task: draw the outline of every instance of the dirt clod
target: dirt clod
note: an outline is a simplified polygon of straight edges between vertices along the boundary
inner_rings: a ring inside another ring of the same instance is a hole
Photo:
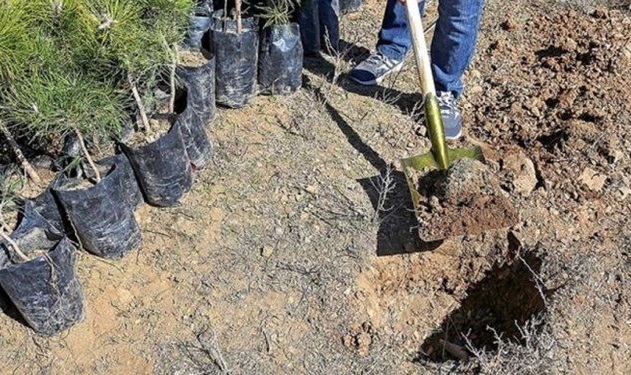
[[[529,196],[536,186],[538,182],[534,165],[532,161],[524,153],[520,152],[515,154],[510,154],[503,159],[504,163],[503,167],[511,173],[514,191],[523,196]]]
[[[508,227],[517,223],[518,215],[506,197],[502,194],[497,180],[489,169],[484,166],[481,162],[469,159],[461,159],[454,163],[446,173],[438,171],[425,176],[419,181],[420,193],[427,198],[426,208],[418,213],[420,223],[419,234],[424,241],[432,241],[465,234],[478,234],[488,230],[498,229]]]

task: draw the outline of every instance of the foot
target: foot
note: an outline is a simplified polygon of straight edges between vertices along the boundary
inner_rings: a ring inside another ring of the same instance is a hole
[[[460,138],[462,134],[462,119],[459,111],[457,107],[456,99],[452,93],[448,91],[437,91],[437,97],[443,121],[445,136],[446,140],[456,140]]]
[[[350,73],[350,78],[360,84],[365,85],[378,85],[385,77],[391,73],[395,73],[401,70],[403,63],[403,61],[394,60],[387,57],[379,52],[373,52],[368,58],[357,65]]]

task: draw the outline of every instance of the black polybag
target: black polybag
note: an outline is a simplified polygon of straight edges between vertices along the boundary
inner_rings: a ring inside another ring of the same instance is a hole
[[[205,130],[208,124],[216,117],[215,96],[215,57],[209,59],[208,63],[200,67],[194,67],[178,66],[176,71],[180,79],[186,87],[186,107],[183,112],[178,115],[176,122],[176,126],[180,127],[188,156],[190,161],[198,168],[202,167],[207,161],[212,153],[212,144]]]
[[[53,192],[57,196],[67,215],[77,238],[84,249],[100,257],[114,259],[120,258],[132,250],[140,247],[141,243],[140,229],[133,213],[134,208],[128,195],[129,174],[117,164],[113,164],[107,175],[103,177],[100,182],[90,187],[73,190],[68,189],[71,185],[76,184],[79,180],[60,175],[53,185]]]
[[[191,189],[193,178],[191,165],[186,150],[180,126],[173,126],[167,133],[154,142],[138,148],[133,148],[122,143],[121,148],[130,161],[147,203],[157,206],[173,206],[177,204],[182,196]]]
[[[261,39],[259,57],[259,69],[258,76],[259,88],[262,93],[287,95],[296,91],[302,86],[303,49],[300,34],[300,29],[298,23],[292,23],[283,25],[276,25],[263,29]]]
[[[53,335],[72,326],[83,319],[84,314],[83,293],[75,272],[76,250],[69,240],[58,231],[34,209],[32,201],[25,204],[25,215],[20,225],[10,236],[26,255],[31,255],[36,250],[44,250],[46,254],[23,262],[17,262],[9,257],[8,244],[3,241],[0,246],[0,285],[24,319],[35,332],[44,335]]]
[[[202,42],[204,34],[206,34],[210,28],[211,24],[211,16],[209,15],[196,14],[190,17],[188,29],[185,37],[182,43],[182,48],[185,50],[200,50],[202,47]]]
[[[32,206],[37,212],[60,232],[64,232],[65,226],[65,222],[63,218],[63,209],[61,208],[50,187],[47,187],[44,192],[43,192],[32,200]]]
[[[211,19],[213,8],[213,0],[203,0],[197,2],[194,15],[190,17],[187,32],[182,43],[182,49],[187,50],[201,50],[203,38],[210,28],[211,24]]]
[[[122,153],[106,157],[96,162],[96,164],[111,168],[114,165],[121,170],[122,176],[121,175],[122,189],[122,195],[132,209],[135,209],[144,202],[143,196],[130,162],[126,156]]]
[[[242,18],[242,32],[237,34],[237,26],[235,20],[223,18],[223,10],[213,12],[213,20],[211,28],[211,39],[216,59],[216,99],[219,104],[232,108],[240,108],[248,104],[251,99],[256,95],[258,44],[259,39],[258,28],[257,18]]]

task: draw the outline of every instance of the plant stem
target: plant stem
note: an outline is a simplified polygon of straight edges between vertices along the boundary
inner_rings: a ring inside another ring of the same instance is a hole
[[[90,166],[93,170],[95,175],[95,179],[97,183],[101,183],[101,176],[99,171],[89,153],[85,144],[83,137],[81,133],[77,128],[73,127],[74,132],[77,136],[79,142],[83,153],[87,160]]]
[[[19,146],[6,126],[6,124],[0,120],[0,130],[6,139],[9,144],[22,168],[32,181],[39,185],[41,181],[40,177],[26,158],[19,147]]]
[[[229,18],[228,13],[228,0],[224,0],[224,4],[223,21],[223,30],[221,30],[225,33],[227,30],[227,19]]]
[[[173,43],[172,64],[172,68],[170,74],[170,96],[169,109],[169,113],[173,114],[175,111],[175,98],[176,90],[175,83],[176,67],[178,59],[178,54],[177,45]]]
[[[144,129],[148,129],[149,127],[149,121],[143,104],[139,93],[135,82],[130,75],[129,77],[128,75],[128,83],[130,84],[132,92],[140,113]]]
[[[13,248],[14,252],[23,262],[29,259],[21,250],[15,241],[8,236],[5,232],[10,232],[11,230],[5,222],[2,215],[3,204],[0,204],[0,226],[3,228],[0,228],[0,236]]]
[[[241,13],[241,0],[235,0],[235,17],[236,23],[237,33],[240,34],[242,30]]]

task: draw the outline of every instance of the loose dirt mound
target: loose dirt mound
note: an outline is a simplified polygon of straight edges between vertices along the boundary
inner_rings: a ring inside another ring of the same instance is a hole
[[[462,159],[455,162],[446,172],[438,171],[426,175],[419,180],[418,185],[421,195],[425,197],[426,201],[417,214],[419,221],[419,235],[425,241],[434,241],[461,235],[474,235],[489,231],[510,227],[518,223],[518,214],[512,206],[508,198],[503,195],[498,182],[491,171],[487,168],[481,162],[469,159]]]

